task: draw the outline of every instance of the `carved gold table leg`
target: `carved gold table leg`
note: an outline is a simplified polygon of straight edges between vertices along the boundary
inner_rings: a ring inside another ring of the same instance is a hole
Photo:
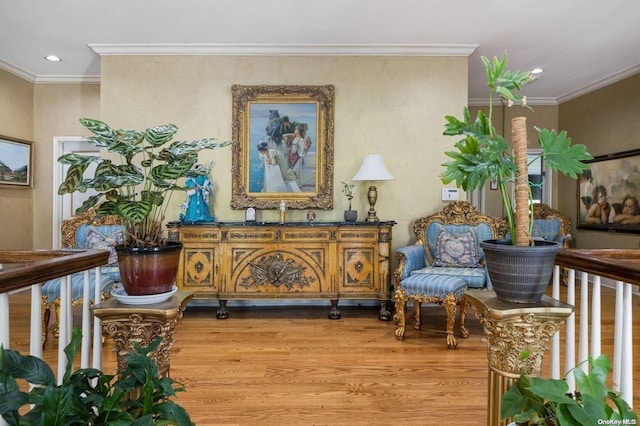
[[[499,301],[493,291],[477,290],[467,290],[463,296],[466,303],[472,304],[476,316],[484,328],[486,337],[489,374],[488,381],[488,402],[487,425],[492,426],[507,424],[500,420],[500,402],[503,394],[522,373],[540,375],[543,356],[549,340],[559,330],[565,319],[574,311],[572,306],[546,296],[538,304],[518,304]],[[522,351],[527,351],[529,355],[521,360]]]
[[[177,321],[181,318],[189,300],[193,297],[193,292],[178,291],[169,300],[159,303],[144,305],[137,305],[123,304],[113,298],[92,307],[93,314],[102,321],[102,331],[114,340],[118,363],[118,372],[123,371],[125,367],[125,356],[132,352],[134,342],[139,343],[142,347],[146,347],[158,337],[162,337],[163,339],[157,351],[149,355],[152,360],[156,362],[161,378],[169,375],[171,353],[174,342],[173,335],[176,329]]]

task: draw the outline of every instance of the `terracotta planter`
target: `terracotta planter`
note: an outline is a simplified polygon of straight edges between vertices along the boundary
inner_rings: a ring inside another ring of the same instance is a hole
[[[486,240],[479,243],[485,254],[488,272],[494,290],[498,299],[506,302],[521,303],[539,303],[549,283],[555,263],[555,256],[562,247],[558,242],[550,241],[535,241],[535,246],[513,246],[510,240]]]
[[[180,242],[169,242],[167,246],[146,248],[132,248],[120,246],[116,246],[118,257],[120,275],[125,292],[130,296],[137,296],[159,294],[171,291],[176,281],[182,245]]]

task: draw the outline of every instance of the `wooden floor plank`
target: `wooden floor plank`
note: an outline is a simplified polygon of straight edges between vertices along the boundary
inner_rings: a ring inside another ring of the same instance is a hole
[[[423,330],[418,332],[408,327],[404,342],[394,339],[395,324],[377,320],[377,306],[341,306],[342,318],[334,321],[327,318],[328,306],[231,307],[230,319],[216,320],[214,307],[190,306],[178,324],[170,374],[185,385],[187,392],[179,393],[177,401],[189,411],[193,421],[200,425],[428,425],[435,424],[486,425],[487,376],[486,345],[483,340],[483,329],[473,314],[469,314],[467,323],[472,335],[467,339],[460,339],[457,350],[447,350],[445,336],[445,311],[439,306],[423,306]],[[28,352],[27,319],[28,295],[16,295],[11,298],[12,348]],[[634,352],[639,353],[640,318],[638,298],[634,296]],[[104,371],[115,372],[115,355],[106,347]],[[613,336],[613,313],[605,313],[603,335]],[[45,349],[45,357],[50,363],[57,356],[51,335]],[[635,362],[635,406],[640,392],[640,363]],[[603,289],[603,306],[613,306],[613,290]],[[605,339],[602,352],[611,353],[611,340]]]

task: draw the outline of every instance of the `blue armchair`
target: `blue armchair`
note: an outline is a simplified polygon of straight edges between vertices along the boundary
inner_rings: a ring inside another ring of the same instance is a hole
[[[556,210],[545,204],[539,203],[534,204],[534,222],[532,228],[532,237],[537,238],[542,238],[548,241],[557,241],[565,248],[569,247],[572,240],[571,230],[572,226],[572,220],[567,216],[562,214]]]
[[[439,212],[415,221],[413,230],[417,240],[414,245],[401,248],[396,251],[397,267],[394,273],[395,285],[395,320],[398,326],[395,332],[396,339],[404,339],[406,324],[406,301],[412,299],[414,303],[414,329],[420,330],[421,326],[420,312],[422,303],[435,303],[444,306],[447,314],[447,344],[450,349],[457,347],[457,339],[454,334],[457,305],[461,303],[459,319],[460,334],[463,338],[469,336],[465,325],[467,306],[462,303],[461,295],[468,288],[491,288],[490,282],[484,260],[484,254],[478,243],[487,239],[499,238],[505,235],[507,227],[504,220],[483,215],[466,201],[456,201],[448,204]]]
[[[124,229],[119,223],[119,216],[96,216],[95,209],[91,209],[86,212],[63,221],[61,229],[62,235],[62,247],[67,248],[108,249],[110,253],[109,264],[100,268],[100,287],[102,290],[101,301],[111,296],[111,291],[120,281],[119,269],[117,261],[117,255],[114,248],[115,245],[122,242],[124,237]],[[58,338],[59,323],[60,295],[62,279],[58,278],[44,283],[42,287],[42,344],[46,343],[51,312],[51,307],[55,309],[56,323],[53,332],[54,337]],[[76,306],[82,303],[84,287],[84,272],[79,272],[71,275],[72,306]],[[90,270],[90,279],[93,283],[95,276],[95,271]]]

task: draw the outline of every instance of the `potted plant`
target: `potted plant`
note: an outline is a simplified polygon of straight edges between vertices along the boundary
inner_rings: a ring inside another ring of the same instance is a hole
[[[147,355],[158,348],[162,338],[157,339],[145,348],[141,348],[139,343],[134,342],[134,351],[126,356],[127,368],[116,376],[104,374],[100,369],[82,368],[72,372],[73,361],[81,342],[81,331],[75,326],[71,341],[64,350],[67,361],[67,367],[61,384],[57,384],[53,371],[42,359],[32,356],[24,356],[13,350],[0,348],[0,415],[10,425],[89,425],[118,424],[148,425],[153,424],[192,425],[189,415],[183,408],[170,399],[178,392],[186,390],[181,385],[175,386],[173,379],[167,377],[161,378],[156,365]],[[20,390],[18,380],[24,380],[23,388],[30,387],[28,392]]]
[[[353,191],[354,185],[345,183],[346,182],[341,182],[342,186],[341,192],[345,195],[349,203],[349,209],[344,211],[344,218],[345,222],[349,222],[351,223],[357,221],[357,211],[351,209],[351,202],[353,198]]]
[[[606,380],[611,367],[609,359],[605,354],[595,359],[589,357],[589,372],[585,373],[580,367],[573,368],[573,373],[577,389],[575,394],[568,393],[568,386],[565,380],[535,377],[522,374],[502,397],[500,411],[502,420],[513,418],[515,425],[584,425],[588,426],[596,424],[637,424],[637,416],[618,392],[606,387]]]
[[[513,154],[503,135],[499,135],[492,123],[493,101],[497,97],[509,106],[516,105],[526,106],[526,97],[517,92],[535,78],[530,72],[511,71],[506,69],[507,60],[506,53],[501,59],[495,58],[491,61],[483,56],[489,90],[489,115],[480,110],[474,120],[465,106],[462,119],[447,115],[444,135],[464,137],[455,144],[456,151],[444,152],[451,160],[442,164],[445,169],[441,176],[443,183],[455,182],[457,186],[467,191],[482,189],[488,180],[496,180],[506,214],[511,240],[480,242],[486,256],[488,271],[498,298],[508,302],[534,303],[539,301],[548,285],[556,254],[561,248],[556,242],[534,241],[531,237],[533,211],[530,182],[528,178],[526,120],[523,116],[512,119],[513,137]],[[593,158],[583,144],[573,144],[565,131],[559,132],[535,127],[542,156],[547,166],[575,179],[589,166],[583,162]],[[515,209],[509,193],[509,183],[515,184]],[[522,264],[528,269],[524,271],[513,271],[514,264]]]
[[[199,150],[225,147],[232,142],[215,143],[211,137],[190,141],[172,141],[178,129],[174,124],[159,125],[142,131],[127,129],[114,129],[100,120],[81,118],[79,122],[94,134],[86,140],[109,153],[119,155],[121,161],[117,165],[112,159],[99,156],[68,154],[61,156],[58,161],[69,166],[65,179],[58,189],[58,195],[94,190],[97,194],[89,197],[74,213],[80,214],[95,206],[99,215],[118,215],[126,233],[123,243],[117,246],[120,275],[127,295],[134,296],[166,293],[171,291],[175,282],[182,243],[168,241],[164,236],[162,226],[173,190],[185,190],[177,183],[184,177],[199,173],[191,169],[197,163]],[[97,164],[92,178],[85,178],[84,174],[91,163]],[[208,173],[205,168],[200,173]]]

